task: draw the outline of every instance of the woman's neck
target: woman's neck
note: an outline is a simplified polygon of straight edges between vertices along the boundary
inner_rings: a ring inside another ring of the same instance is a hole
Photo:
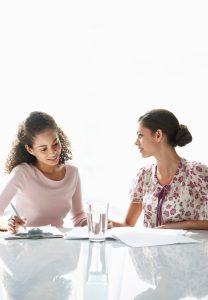
[[[64,165],[48,166],[37,163],[36,166],[43,175],[52,180],[58,181],[63,179],[65,175],[66,170]]]
[[[182,158],[178,156],[176,152],[169,155],[167,155],[161,158],[162,159],[157,159],[157,162],[156,175],[159,182],[162,186],[169,184],[170,184],[176,173],[180,163],[181,159]]]

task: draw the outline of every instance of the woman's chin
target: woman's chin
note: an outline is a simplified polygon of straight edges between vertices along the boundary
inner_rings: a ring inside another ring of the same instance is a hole
[[[47,160],[47,163],[52,166],[54,166],[58,164],[59,162],[59,158],[58,158],[54,160]]]

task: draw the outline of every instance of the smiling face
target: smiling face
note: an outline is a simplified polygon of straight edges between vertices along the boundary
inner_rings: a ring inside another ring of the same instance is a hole
[[[60,143],[58,135],[56,131],[51,129],[46,129],[41,133],[36,135],[33,141],[33,144],[31,148],[27,145],[25,145],[26,150],[32,155],[35,156],[39,165],[55,166],[59,164],[59,162],[61,151],[61,143]]]
[[[138,124],[137,134],[137,138],[135,142],[135,145],[138,146],[139,149],[142,156],[142,157],[146,158],[147,157],[154,156],[156,152],[158,149],[159,142],[161,141],[162,134],[161,130],[158,130],[155,132],[147,128],[142,126],[142,122]]]

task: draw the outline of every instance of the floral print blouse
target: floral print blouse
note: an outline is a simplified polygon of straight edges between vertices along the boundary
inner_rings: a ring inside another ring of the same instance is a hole
[[[161,186],[156,175],[156,165],[154,164],[141,168],[134,180],[130,193],[131,202],[141,203],[143,204],[144,214],[144,227],[154,227],[163,224],[188,220],[208,220],[208,167],[199,162],[189,161],[183,158],[180,162],[178,169],[172,181],[169,185]]]

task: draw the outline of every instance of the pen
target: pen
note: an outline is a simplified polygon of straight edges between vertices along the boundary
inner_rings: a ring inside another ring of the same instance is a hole
[[[18,212],[15,207],[12,203],[10,203],[17,217],[21,219],[21,218]],[[27,229],[25,225],[21,225],[25,230],[26,232],[27,230]]]

